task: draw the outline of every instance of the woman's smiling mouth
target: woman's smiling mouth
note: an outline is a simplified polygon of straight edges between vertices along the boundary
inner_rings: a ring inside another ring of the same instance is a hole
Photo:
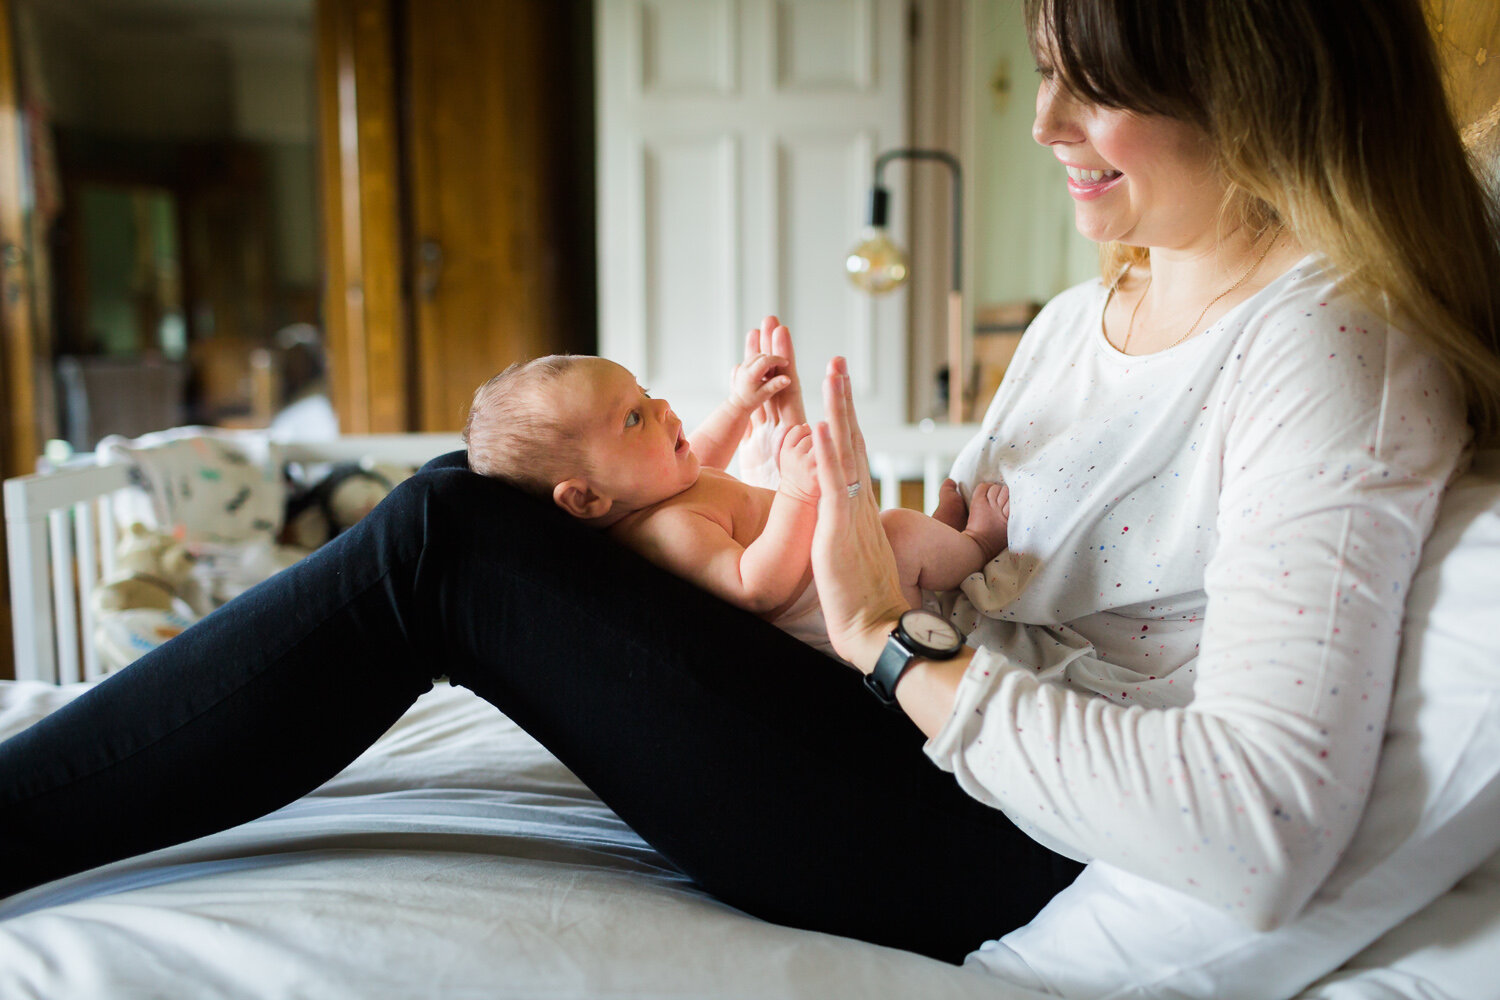
[[[1075,198],[1084,200],[1100,196],[1118,184],[1125,177],[1121,171],[1110,169],[1091,169],[1078,167],[1068,164],[1064,164],[1068,179],[1068,188],[1071,195]]]

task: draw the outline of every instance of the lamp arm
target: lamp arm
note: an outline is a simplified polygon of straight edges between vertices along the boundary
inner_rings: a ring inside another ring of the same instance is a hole
[[[883,196],[884,190],[882,181],[884,169],[887,163],[894,159],[927,160],[939,162],[945,165],[951,173],[952,249],[952,266],[951,289],[955,293],[961,290],[962,260],[962,172],[958,159],[948,152],[940,150],[913,148],[895,148],[880,154],[875,161],[873,188]],[[883,216],[884,212],[884,198],[880,197]]]

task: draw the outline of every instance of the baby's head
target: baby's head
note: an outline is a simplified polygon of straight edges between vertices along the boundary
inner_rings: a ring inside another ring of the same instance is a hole
[[[578,518],[604,524],[681,492],[697,480],[698,464],[686,442],[680,421],[663,400],[652,400],[625,368],[604,359],[585,356],[555,355],[513,365],[484,383],[476,392],[464,432],[470,468],[483,475],[500,478],[533,495],[550,500]]]
[[[480,474],[504,480],[533,495],[550,498],[553,485],[584,468],[583,444],[575,435],[566,409],[559,404],[566,392],[566,375],[587,358],[570,355],[553,355],[511,365],[482,384],[475,393],[463,433],[470,469]]]

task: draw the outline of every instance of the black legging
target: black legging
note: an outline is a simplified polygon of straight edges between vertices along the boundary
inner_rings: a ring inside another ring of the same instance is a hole
[[[869,697],[855,672],[650,564],[544,504],[470,472],[458,453],[429,464],[352,529],[0,747],[0,896],[102,863],[221,830],[277,809],[330,778],[362,752],[443,674],[493,703],[546,746],[647,841],[715,896],[769,921],[845,935],[956,961],[978,944],[1025,922],[1080,869],[1017,831],[1002,814],[973,800],[924,756],[918,728]]]

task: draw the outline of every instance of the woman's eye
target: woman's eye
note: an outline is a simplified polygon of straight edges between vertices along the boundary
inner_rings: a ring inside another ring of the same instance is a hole
[[[1035,68],[1035,72],[1044,80],[1050,80],[1053,76],[1053,72],[1052,67],[1038,64]]]
[[[635,426],[639,424],[641,420],[641,416],[639,411],[631,410],[627,416],[625,423],[626,428]]]

